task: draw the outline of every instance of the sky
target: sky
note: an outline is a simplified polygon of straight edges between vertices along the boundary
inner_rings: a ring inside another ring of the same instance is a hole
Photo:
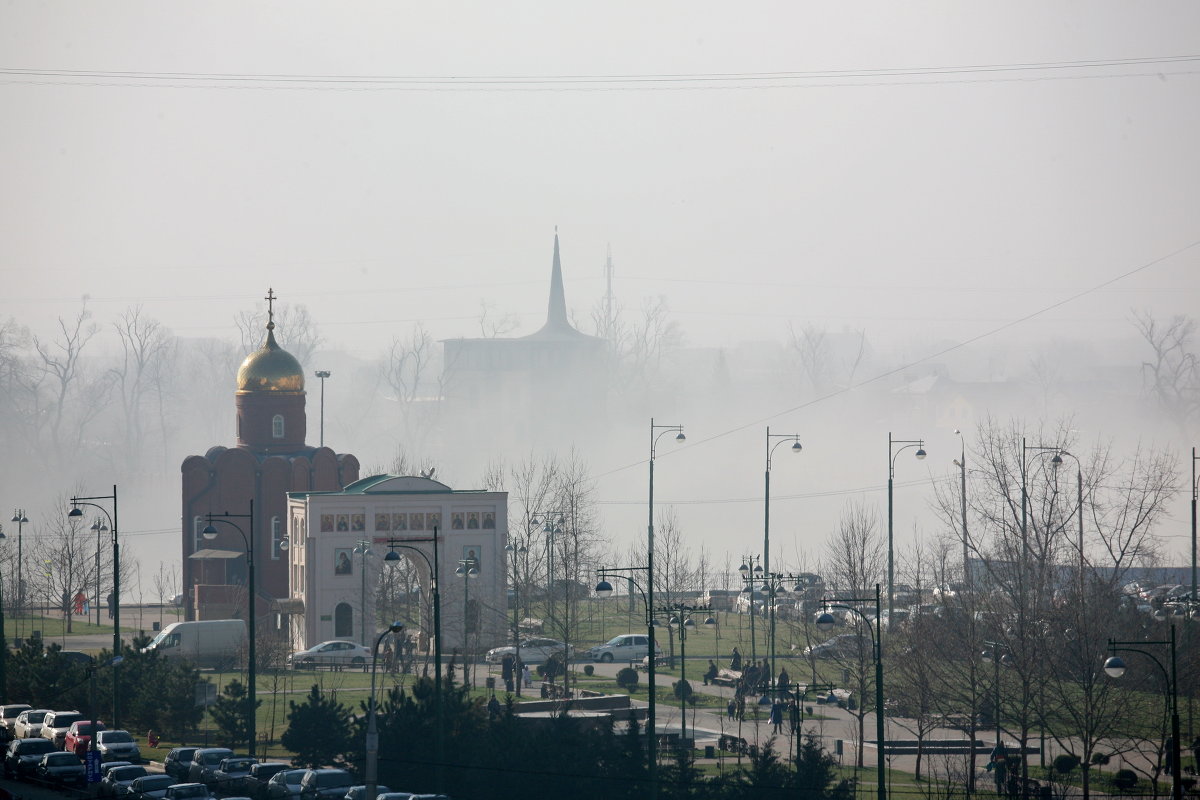
[[[1103,343],[1128,334],[1130,309],[1194,314],[1200,297],[1200,6],[1193,2],[780,3],[8,2],[0,6],[0,313],[45,334],[86,295],[99,320],[138,303],[180,335],[235,337],[234,314],[261,304],[267,288],[309,309],[332,348],[369,359],[418,321],[437,338],[478,335],[481,303],[535,331],[543,319],[553,231],[561,236],[568,305],[582,321],[603,295],[605,252],[612,247],[615,296],[630,308],[664,295],[690,346],[784,339],[789,324],[856,329],[918,357],[941,344],[1001,337],[1030,347],[1062,335]]]

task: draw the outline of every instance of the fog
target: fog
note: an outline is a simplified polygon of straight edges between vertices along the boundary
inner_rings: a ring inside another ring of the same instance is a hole
[[[13,3],[0,10],[0,273],[4,363],[38,364],[34,340],[58,342],[84,308],[97,332],[82,351],[63,429],[52,433],[50,400],[23,406],[6,376],[0,503],[26,508],[34,528],[63,496],[121,491],[121,525],[145,571],[179,558],[179,463],[234,439],[235,367],[261,340],[267,288],[280,296],[280,338],[308,373],[308,443],[319,440],[319,369],[326,370],[325,444],[360,458],[365,476],[403,456],[457,488],[480,488],[489,467],[550,453],[584,460],[594,481],[600,526],[617,553],[645,535],[650,421],[683,425],[688,442],[659,441],[655,505],[674,508],[687,541],[722,565],[761,549],[766,431],[799,435],[800,455],[777,449],[772,472],[772,554],[796,569],[811,564],[850,498],[885,510],[889,437],[925,440],[928,459],[896,461],[896,541],[944,534],[931,510],[932,482],[954,480],[961,439],[988,419],[1023,421],[1030,440],[1063,425],[1082,447],[1112,441],[1119,455],[1142,445],[1175,449],[1183,488],[1198,417],[1167,413],[1142,364],[1154,358],[1137,320],[1195,319],[1200,298],[1200,97],[1195,3],[1123,4],[660,4],[123,3]],[[489,420],[442,404],[442,339],[531,335],[545,322],[555,230],[560,239],[567,308],[576,328],[595,335],[609,299],[621,331],[591,413],[557,399],[570,379],[542,372],[520,418]],[[145,441],[132,448],[112,375],[122,348],[114,324],[133,309],[167,329],[179,347],[145,416]],[[423,330],[430,341],[427,366],[407,398],[385,379],[384,360]],[[1163,539],[1172,560],[1186,559],[1188,491],[1179,492]]]

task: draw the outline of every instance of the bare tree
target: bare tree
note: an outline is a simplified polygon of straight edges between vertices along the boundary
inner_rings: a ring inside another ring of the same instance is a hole
[[[324,340],[315,321],[305,305],[277,303],[275,307],[275,337],[280,346],[289,352],[303,365],[310,364],[314,353]],[[250,353],[262,346],[268,315],[259,303],[253,311],[238,312],[234,320],[239,332],[243,352]]]
[[[497,316],[493,314],[495,306],[482,299],[480,305],[479,325],[481,338],[498,338],[506,336],[516,330],[519,326],[519,321],[517,317],[509,312]]]
[[[119,338],[122,350],[121,359],[111,371],[121,406],[123,420],[122,434],[118,439],[125,451],[126,469],[136,471],[138,465],[144,463],[145,421],[151,417],[148,413],[152,390],[157,381],[161,392],[161,361],[171,350],[171,336],[159,321],[144,317],[141,305],[126,310],[113,326]]]
[[[1165,323],[1158,321],[1151,314],[1143,312],[1134,315],[1134,325],[1152,351],[1150,358],[1143,362],[1142,371],[1145,389],[1184,436],[1191,435],[1200,412],[1200,363],[1193,348],[1196,320],[1185,316],[1175,316]]]

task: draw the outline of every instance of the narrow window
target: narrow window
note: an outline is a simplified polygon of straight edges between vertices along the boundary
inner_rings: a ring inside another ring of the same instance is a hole
[[[273,417],[272,424],[273,438],[280,439],[284,437],[284,417],[281,415],[276,415]]]
[[[279,546],[282,538],[282,523],[278,516],[271,517],[271,556],[273,560],[279,560],[281,553]]]
[[[335,607],[334,618],[334,637],[349,637],[353,635],[353,611],[351,606],[347,603],[342,602]]]
[[[202,532],[204,525],[202,517],[196,516],[193,520],[193,553],[201,549],[201,544],[203,540]]]

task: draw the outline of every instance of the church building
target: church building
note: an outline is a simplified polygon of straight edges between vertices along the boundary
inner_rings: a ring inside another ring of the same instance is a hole
[[[288,493],[295,491],[339,491],[360,478],[357,457],[306,444],[306,399],[304,371],[297,359],[279,346],[274,335],[273,303],[276,297],[270,289],[265,340],[261,348],[247,356],[238,372],[234,399],[236,410],[236,446],[213,446],[205,454],[188,456],[182,463],[182,520],[183,586],[186,620],[247,618],[247,556],[254,555],[256,597],[254,607],[260,621],[269,616],[286,626],[286,607],[278,602],[289,597],[289,563],[286,550]],[[216,537],[211,540],[202,535],[211,513],[219,518]]]

